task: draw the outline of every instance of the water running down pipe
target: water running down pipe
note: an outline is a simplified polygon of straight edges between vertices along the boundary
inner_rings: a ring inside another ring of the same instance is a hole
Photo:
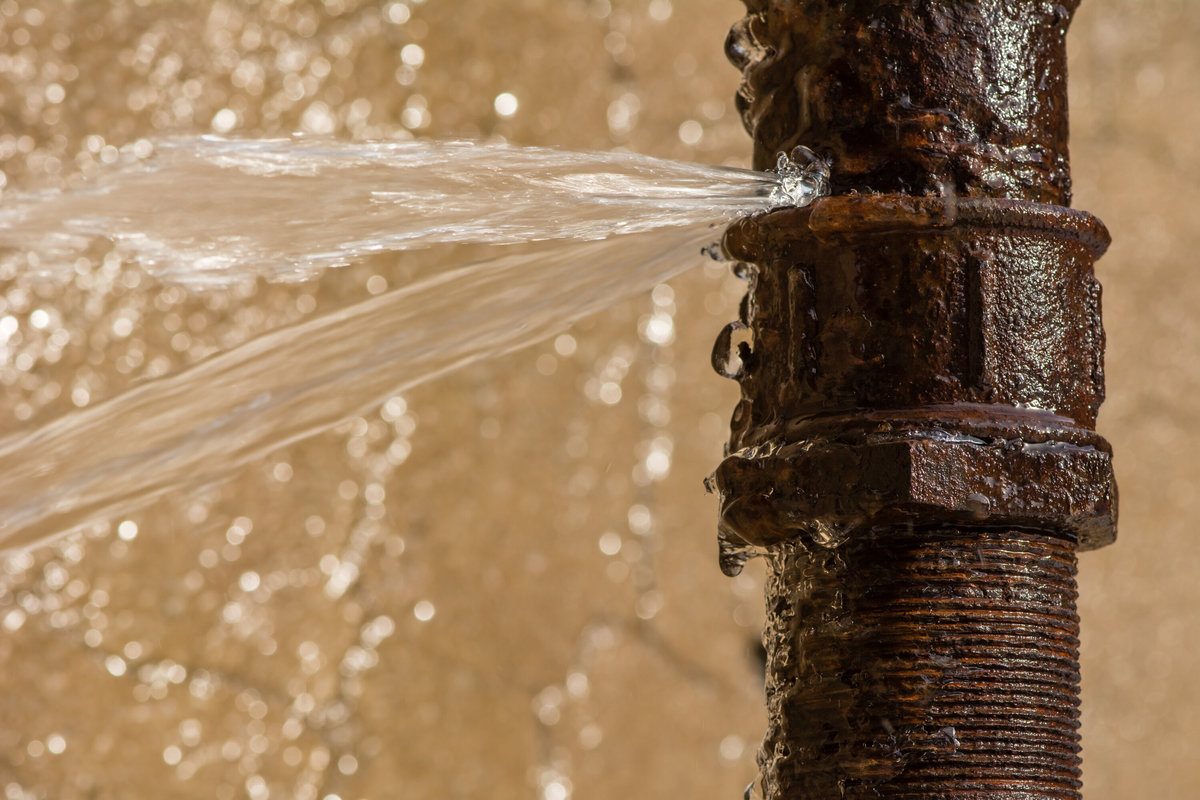
[[[746,0],[749,14],[732,29],[726,51],[745,76],[737,99],[761,169],[800,143],[832,160],[832,195],[806,208],[775,212],[734,225],[725,242],[750,284],[739,322],[753,341],[741,347],[741,400],[733,416],[729,455],[714,474],[726,567],[736,569],[739,546],[765,550],[769,566],[766,626],[768,729],[759,758],[767,800],[854,798],[976,798],[1069,800],[1080,797],[1078,631],[1075,551],[1109,544],[1115,535],[1116,495],[1109,444],[1094,429],[1103,393],[1103,334],[1093,262],[1105,251],[1109,235],[1097,218],[1070,209],[1065,34],[1076,3],[1035,0]]]

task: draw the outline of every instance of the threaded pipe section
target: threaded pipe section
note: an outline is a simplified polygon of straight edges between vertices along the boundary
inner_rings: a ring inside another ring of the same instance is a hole
[[[1018,531],[886,531],[830,549],[795,541],[771,552],[767,597],[767,689],[769,728],[760,756],[764,794],[770,800],[989,798],[993,800],[1076,800],[1080,799],[1078,622],[1075,547],[1059,538]]]

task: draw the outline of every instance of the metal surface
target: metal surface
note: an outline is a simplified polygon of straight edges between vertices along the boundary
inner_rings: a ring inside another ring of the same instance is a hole
[[[1093,429],[1104,391],[1100,291],[1092,266],[1108,245],[1108,233],[1095,217],[1070,209],[1064,36],[1075,5],[1017,0],[926,0],[917,3],[748,0],[749,14],[731,32],[727,51],[746,76],[738,100],[761,167],[799,143],[833,160],[832,195],[806,209],[783,211],[738,224],[725,241],[751,282],[740,322],[752,339],[740,347],[742,400],[734,414],[729,455],[712,478],[721,500],[722,547],[766,549],[772,572],[767,591],[768,733],[759,759],[769,800],[857,797],[1075,798],[1079,796],[1077,627],[1074,577],[1075,549],[1107,545],[1115,535],[1116,493],[1109,446]]]

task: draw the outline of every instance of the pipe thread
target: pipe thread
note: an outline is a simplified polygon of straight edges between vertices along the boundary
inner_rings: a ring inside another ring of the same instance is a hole
[[[794,542],[773,549],[767,593],[768,709],[771,724],[759,758],[767,800],[858,798],[985,798],[1076,800],[1080,797],[1078,632],[1075,544],[1026,531],[884,531],[832,550]]]

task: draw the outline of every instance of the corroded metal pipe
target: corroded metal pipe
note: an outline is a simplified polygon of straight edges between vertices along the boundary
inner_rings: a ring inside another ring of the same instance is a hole
[[[767,554],[768,732],[759,757],[767,800],[846,798],[1076,798],[1080,797],[1078,632],[1074,553],[1113,541],[1117,498],[1108,443],[1094,431],[1103,390],[1103,333],[1093,264],[1108,245],[1108,233],[1095,217],[1070,209],[1064,36],[1076,3],[1035,0],[746,0],[750,12],[731,32],[726,49],[746,77],[737,98],[761,168],[801,143],[832,160],[832,195],[809,206],[742,221],[728,232],[725,245],[751,283],[739,322],[752,339],[740,347],[742,399],[734,413],[729,454],[712,478],[720,497],[723,563],[732,571],[748,548]]]

